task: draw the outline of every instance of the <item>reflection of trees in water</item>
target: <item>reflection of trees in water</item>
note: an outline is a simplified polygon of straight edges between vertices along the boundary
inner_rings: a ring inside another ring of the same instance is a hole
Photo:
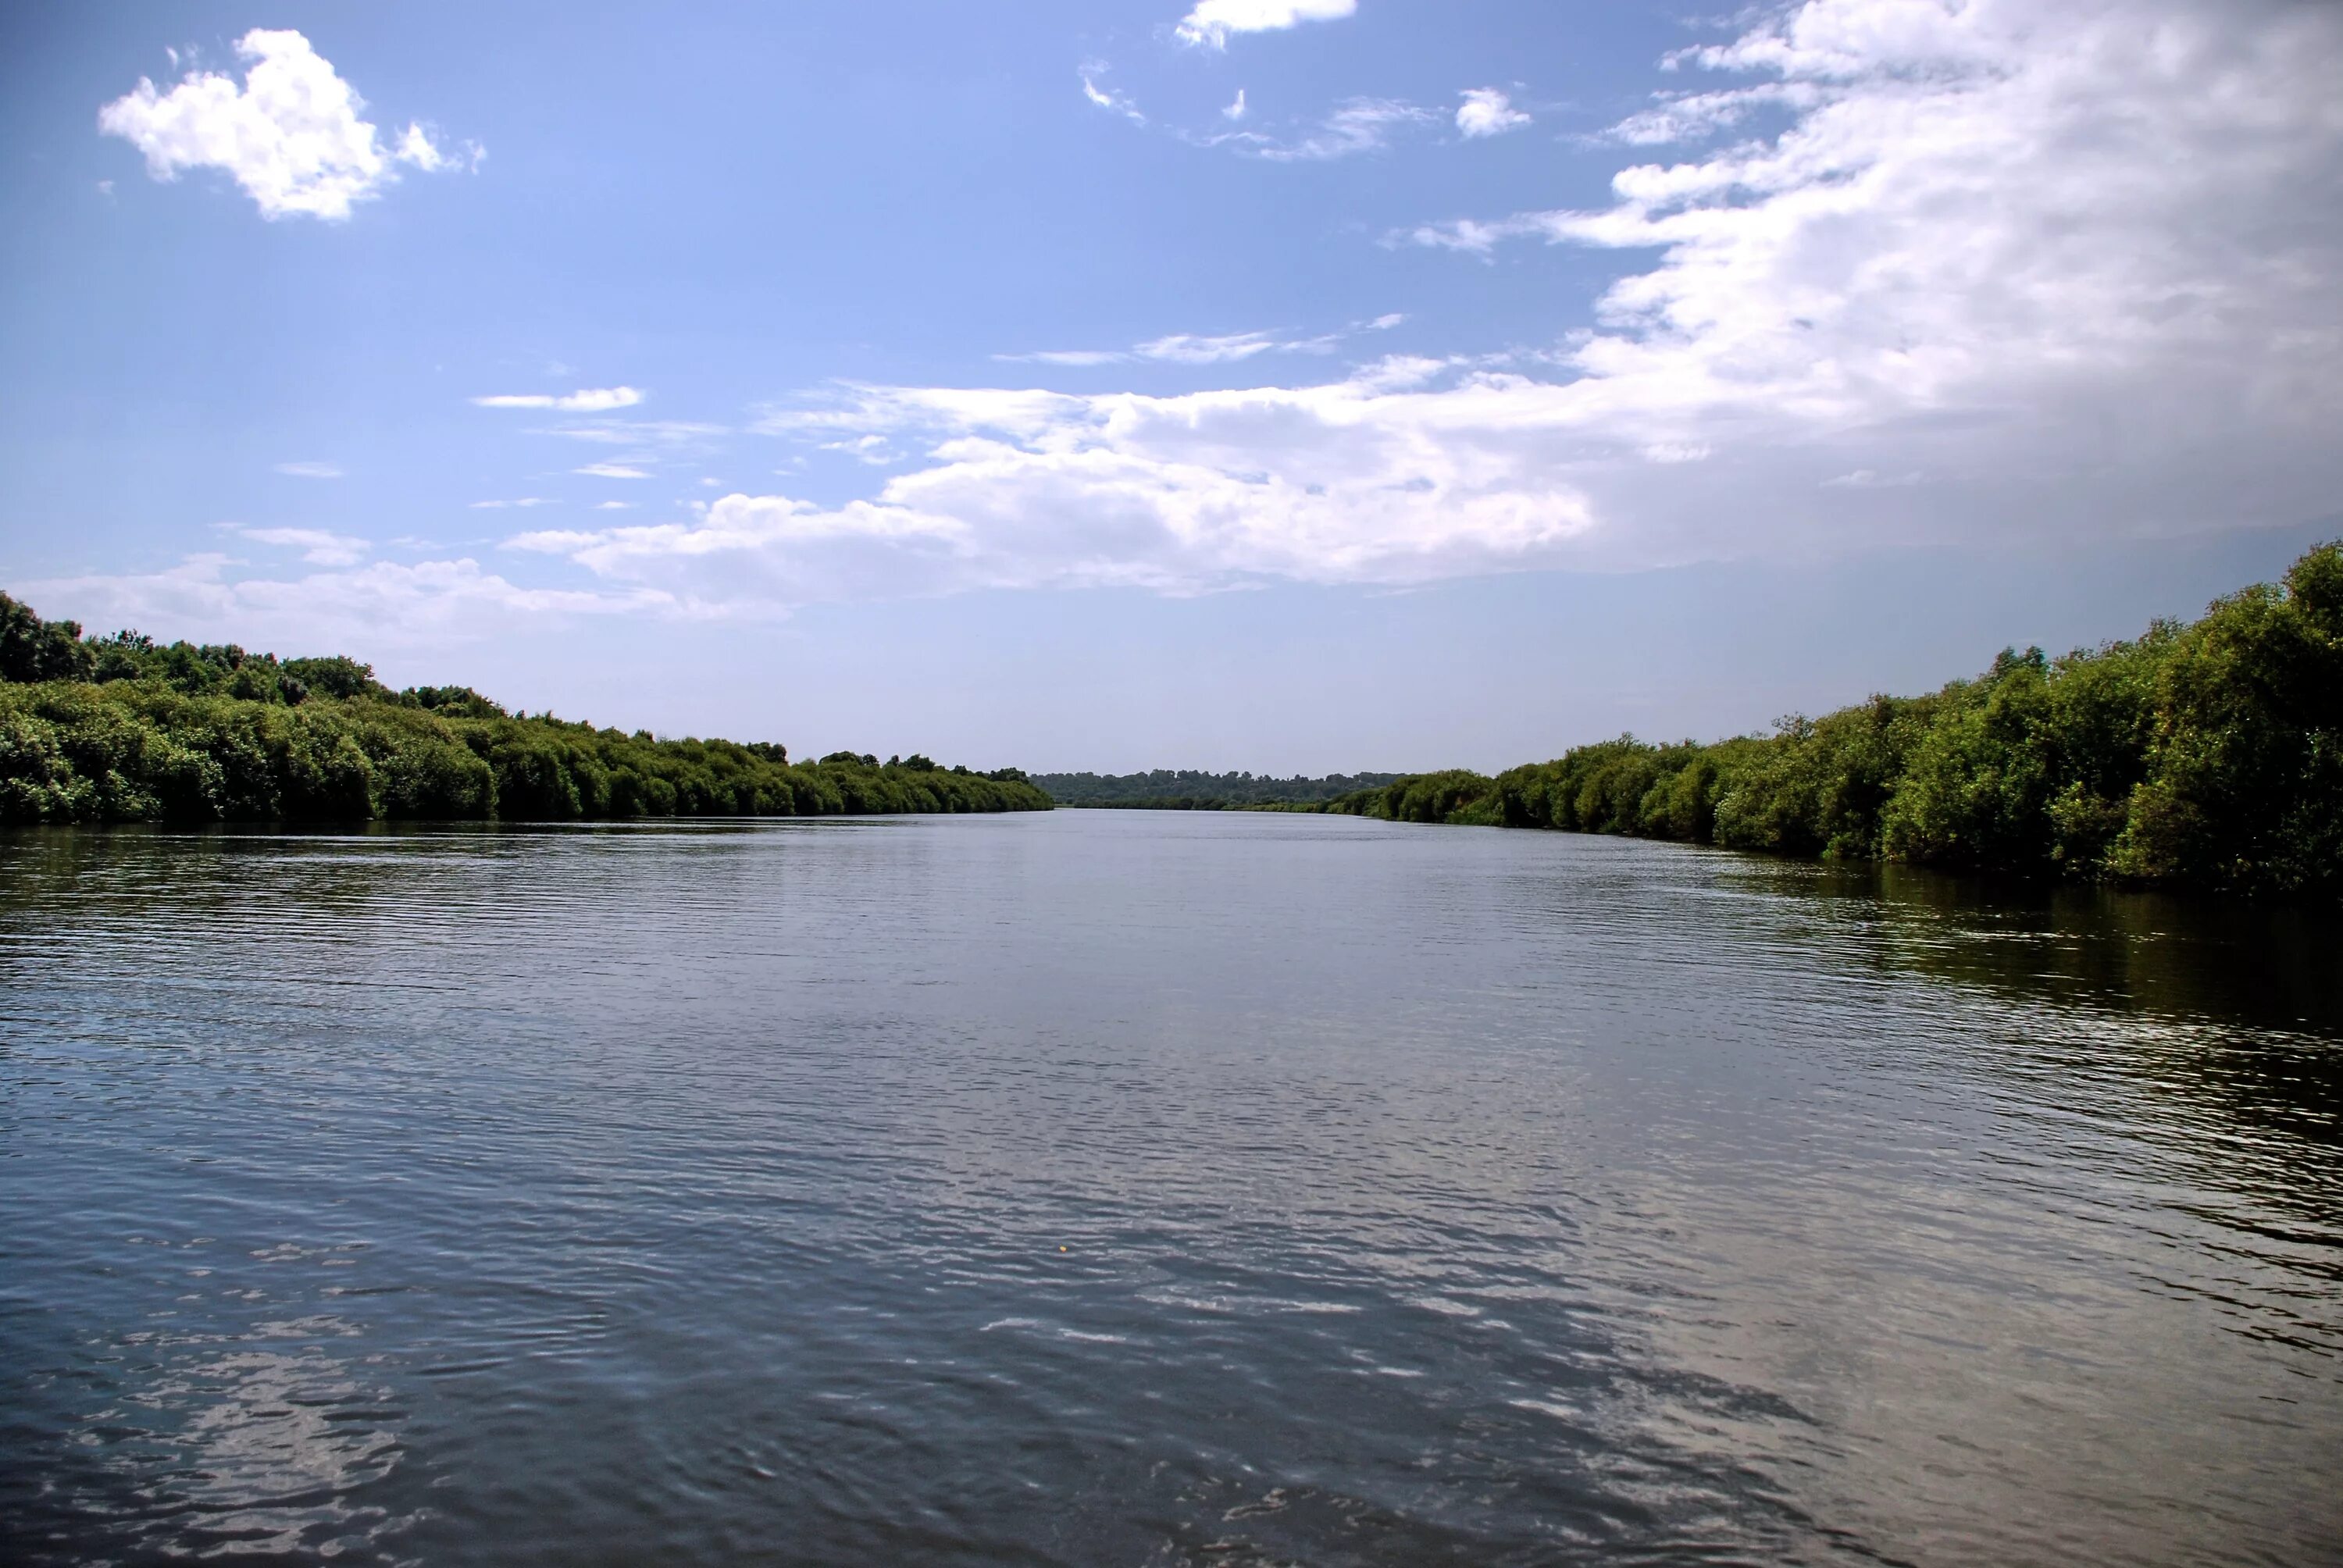
[[[1824,905],[1861,930],[1860,949],[1884,970],[1916,973],[1981,990],[2016,1010],[2013,1022],[2029,1054],[1997,1066],[2038,1076],[2043,1091],[2081,1112],[2097,1104],[2166,1144],[2187,1144],[2218,1188],[2252,1191],[2293,1212],[2343,1223],[2343,1188],[2332,1153],[2343,1145],[2343,919],[2331,912],[2228,900],[1957,877],[1893,866],[1832,868],[1765,864],[1740,872],[1770,891]]]
[[[248,947],[259,970],[334,976],[361,983],[414,956],[418,942],[476,938],[528,913],[568,921],[597,900],[648,900],[671,911],[689,904],[748,896],[774,874],[769,860],[736,852],[744,836],[772,841],[807,832],[886,832],[893,823],[759,819],[671,820],[574,824],[359,823],[333,827],[160,829],[146,825],[10,830],[0,866],[0,926],[99,940],[109,928],[138,934],[144,972],[181,961],[207,971],[225,950]],[[548,852],[568,857],[525,906],[515,903],[514,874],[543,876]],[[156,943],[156,910],[166,906],[178,941]]]

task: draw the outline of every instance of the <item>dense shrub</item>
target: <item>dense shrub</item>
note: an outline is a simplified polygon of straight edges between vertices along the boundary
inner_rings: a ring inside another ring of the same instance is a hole
[[[2343,544],[2308,551],[2278,585],[2262,585],[2217,601],[2194,624],[2157,623],[2142,638],[2047,660],[2039,649],[2006,650],[1984,674],[1917,699],[1881,698],[1814,719],[1792,716],[1767,736],[1654,747],[1624,736],[1488,778],[1461,770],[1410,777],[1343,796],[1321,809],[1390,819],[1631,834],[1787,854],[2327,897],[2343,893]]]
[[[134,632],[85,639],[72,622],[46,622],[3,594],[0,600],[0,823],[407,819],[556,819],[713,814],[753,816],[1047,809],[1050,799],[1012,769],[990,776],[940,767],[923,756],[890,759],[840,752],[810,766],[792,765],[779,744],[657,739],[543,717],[517,717],[467,687],[387,689],[365,665],[342,657],[281,660],[231,646],[159,645]]]

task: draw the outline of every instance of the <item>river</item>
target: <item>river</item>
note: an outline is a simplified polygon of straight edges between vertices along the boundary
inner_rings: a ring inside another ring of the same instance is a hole
[[[2343,1556],[2343,925],[2303,912],[1820,867],[1609,839],[1274,815],[1067,811],[1030,817],[310,832],[28,831],[0,837],[0,1559],[26,1563],[169,1562],[206,1553],[342,1563],[2312,1563]]]

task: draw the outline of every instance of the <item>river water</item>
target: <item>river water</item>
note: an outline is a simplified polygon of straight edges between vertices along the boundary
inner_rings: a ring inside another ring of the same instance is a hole
[[[2343,929],[2306,914],[1821,868],[1608,839],[1262,815],[1063,812],[1037,817],[324,833],[35,832],[0,838],[0,1561],[137,1563],[205,1555],[422,1563],[2316,1563],[2343,1553]]]

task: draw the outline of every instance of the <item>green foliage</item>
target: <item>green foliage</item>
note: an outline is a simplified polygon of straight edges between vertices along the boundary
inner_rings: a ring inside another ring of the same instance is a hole
[[[1013,769],[989,775],[940,768],[922,755],[890,760],[839,752],[813,766],[792,765],[779,743],[657,739],[543,717],[517,717],[468,687],[417,688],[394,693],[375,680],[369,667],[342,657],[281,660],[236,648],[156,643],[132,631],[85,640],[71,622],[45,623],[15,601],[0,595],[0,646],[8,678],[0,684],[0,822],[561,819],[681,815],[811,815],[1048,809],[1049,799]]]
[[[71,621],[44,622],[31,609],[5,593],[0,593],[0,680],[17,682],[88,678],[94,658],[82,638],[79,624]]]
[[[1191,770],[1159,769],[1119,776],[1084,772],[1036,775],[1033,780],[1060,806],[1187,809],[1222,809],[1250,807],[1326,802],[1353,791],[1385,784],[1399,776],[1391,774],[1330,775],[1322,779],[1282,779],[1246,772],[1218,774]]]
[[[1818,719],[1785,719],[1769,736],[1654,747],[1625,736],[1489,778],[1460,770],[1404,778],[1345,794],[1317,809],[1403,821],[1473,823],[1626,834],[1783,854],[2330,898],[2343,893],[2343,544],[2327,544],[2302,556],[2281,585],[2256,587],[2218,601],[2194,625],[2155,624],[2143,638],[2047,660],[2039,649],[2006,650],[1983,675],[1917,699],[1880,697]]]

